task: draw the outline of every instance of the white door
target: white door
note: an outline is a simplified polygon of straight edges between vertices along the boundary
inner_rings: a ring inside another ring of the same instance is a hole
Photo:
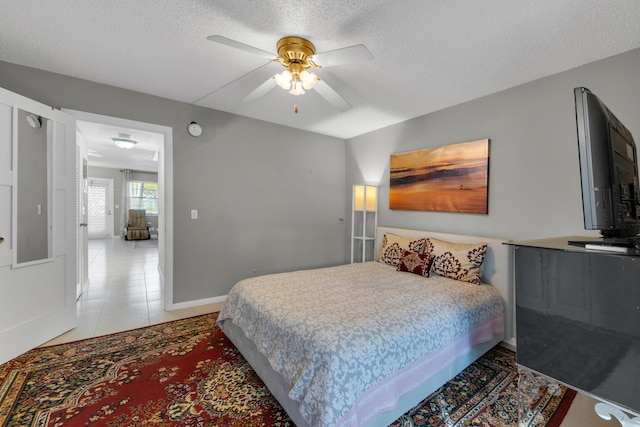
[[[88,234],[89,238],[99,238],[112,237],[114,228],[113,221],[113,180],[109,179],[89,178],[88,197]]]
[[[76,275],[76,298],[79,299],[88,285],[88,239],[87,228],[88,224],[87,193],[88,189],[87,180],[88,162],[87,157],[82,153],[86,152],[84,145],[84,141],[81,133],[76,128],[76,221],[78,226],[76,230],[76,256],[77,260]]]
[[[75,141],[75,119],[67,114],[19,95],[0,88],[0,364],[76,326],[76,288]],[[22,143],[21,137],[41,131],[45,133],[40,148]],[[31,187],[43,187],[42,194],[37,194],[37,200],[27,197],[36,191]],[[37,251],[30,246],[37,240]],[[41,161],[40,152],[45,153]],[[24,240],[25,234],[31,238]]]

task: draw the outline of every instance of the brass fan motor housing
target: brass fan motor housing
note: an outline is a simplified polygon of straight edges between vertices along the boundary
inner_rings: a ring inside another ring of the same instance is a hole
[[[278,59],[283,65],[287,67],[291,64],[299,64],[304,70],[310,67],[321,68],[309,58],[315,54],[315,46],[309,41],[303,38],[295,36],[288,36],[278,40],[277,47]]]

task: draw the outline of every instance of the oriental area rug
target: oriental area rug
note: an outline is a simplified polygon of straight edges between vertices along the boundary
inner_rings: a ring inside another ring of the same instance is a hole
[[[218,313],[214,313],[119,333],[32,350],[0,366],[0,427],[105,426],[215,426],[220,427],[295,426],[259,378],[215,323]],[[393,424],[397,426],[518,426],[518,376],[514,353],[501,347],[496,347]],[[525,426],[557,426],[572,398],[572,390],[536,386],[525,403]]]

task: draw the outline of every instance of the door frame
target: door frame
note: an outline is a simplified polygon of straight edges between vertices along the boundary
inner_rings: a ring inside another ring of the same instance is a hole
[[[159,153],[158,172],[159,194],[158,236],[159,264],[160,277],[163,283],[165,293],[164,298],[165,310],[170,310],[174,308],[173,297],[173,249],[174,245],[173,216],[173,131],[172,127],[148,123],[121,118],[68,109],[61,109],[73,116],[78,120],[100,123],[113,126],[125,127],[158,133],[164,135],[164,144]]]
[[[87,226],[87,162],[88,162],[86,150],[84,150],[84,142],[83,137],[76,127],[76,220],[77,224],[76,235],[76,257],[77,261],[76,274],[76,299],[80,298],[82,294],[88,286],[88,249]]]

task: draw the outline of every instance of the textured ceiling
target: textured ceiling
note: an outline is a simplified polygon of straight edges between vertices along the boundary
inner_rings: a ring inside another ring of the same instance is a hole
[[[345,139],[619,53],[640,47],[640,0],[415,0],[407,1],[335,0],[246,1],[234,0],[56,0],[3,0],[0,9],[0,60],[15,63],[277,123]],[[374,57],[371,61],[328,67],[315,72],[353,106],[347,112],[338,112],[313,90],[297,98],[276,87],[254,103],[242,99],[263,81],[254,73],[237,83],[232,83],[268,62],[263,57],[206,40],[209,35],[221,35],[272,53],[282,36],[296,35],[311,39],[319,53],[364,43]],[[299,105],[299,114],[293,113],[293,104]]]
[[[158,133],[143,130],[84,120],[77,120],[76,125],[88,148],[88,161],[90,166],[118,168],[154,172],[158,172],[158,152],[162,150],[164,142],[164,136]],[[130,149],[123,149],[116,146],[111,139],[119,136],[137,141],[136,145]]]

